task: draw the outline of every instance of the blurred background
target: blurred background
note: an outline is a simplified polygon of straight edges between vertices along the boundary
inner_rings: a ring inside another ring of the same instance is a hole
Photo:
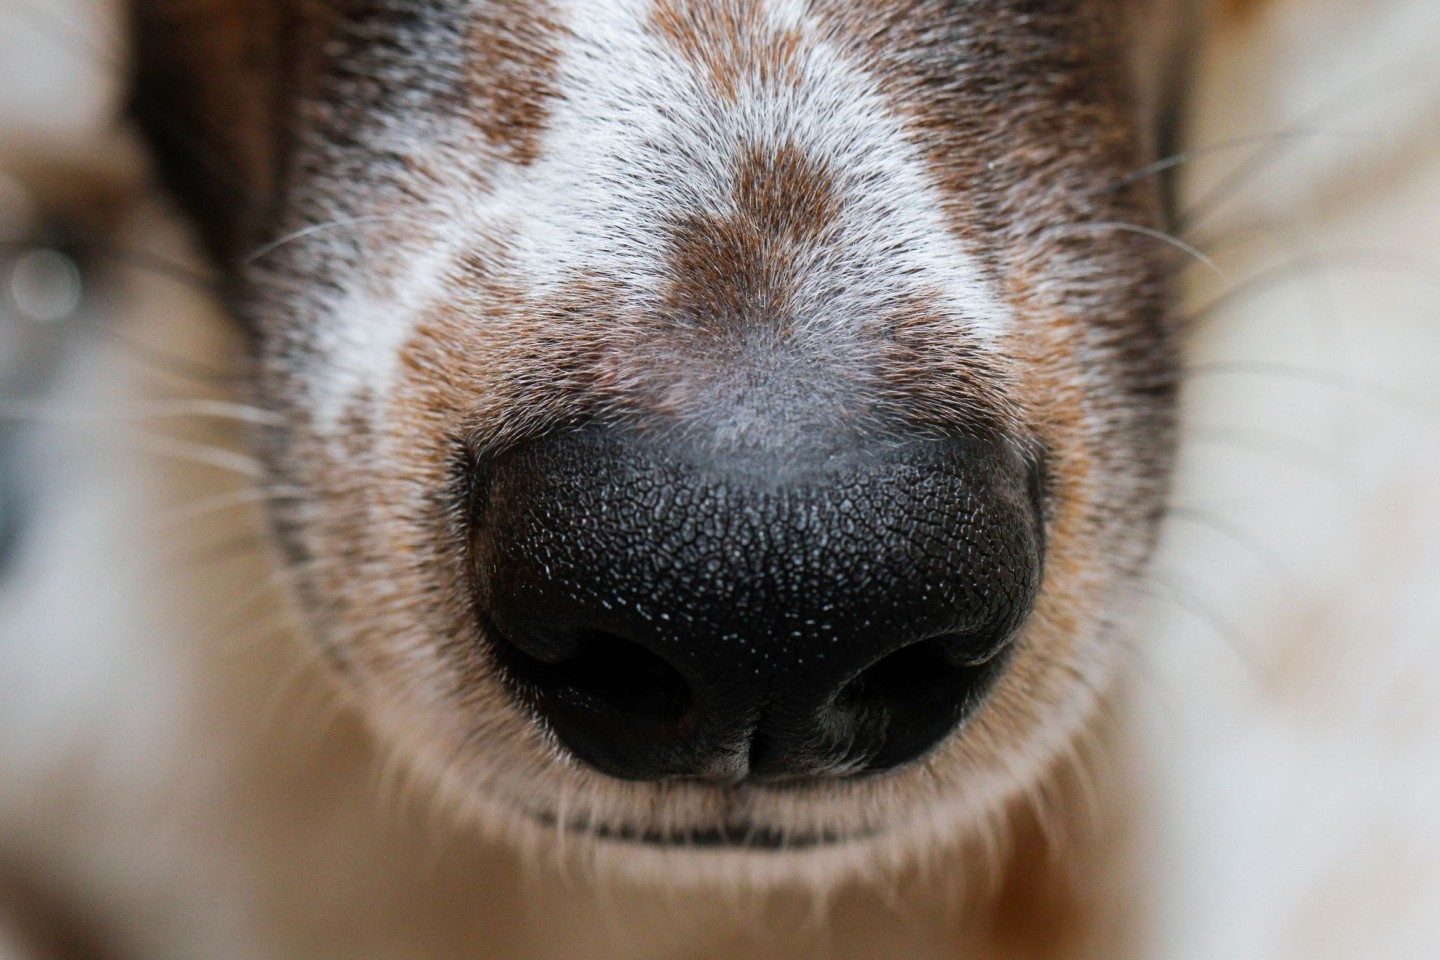
[[[1152,956],[1191,960],[1249,957],[1434,957],[1440,952],[1440,69],[1440,4],[1430,0],[1278,0],[1249,5],[1208,40],[1199,67],[1185,152],[1172,163],[1182,184],[1180,234],[1200,252],[1183,266],[1189,350],[1183,455],[1173,508],[1126,655],[1137,736],[1145,748],[1155,815],[1148,823],[1148,868],[1161,908],[1151,933]],[[117,117],[121,65],[114,6],[101,0],[0,0],[0,595],[9,588],[2,570],[25,550],[30,527],[53,521],[46,500],[68,461],[56,398],[75,373],[118,361],[150,372],[154,397],[224,399],[223,382],[176,375],[177,359],[225,342],[210,320],[202,269],[191,264],[175,229],[147,202],[142,160]],[[162,537],[135,550],[161,551]]]
[[[1422,957],[1440,951],[1440,70],[1440,5],[1427,0],[1279,0],[1248,4],[1212,39],[1202,60],[1182,177],[1183,236],[1213,260],[1187,269],[1190,342],[1182,463],[1163,547],[1153,569],[1151,610],[1134,637],[1136,688],[1162,801],[1154,869],[1167,908],[1158,928],[1166,957]]]

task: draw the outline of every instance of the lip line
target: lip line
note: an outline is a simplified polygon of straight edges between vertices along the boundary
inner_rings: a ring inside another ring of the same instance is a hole
[[[841,835],[826,831],[797,835],[787,835],[769,828],[752,825],[728,825],[676,834],[669,834],[654,830],[643,830],[628,826],[562,824],[554,814],[531,812],[527,816],[544,826],[590,837],[602,841],[670,849],[675,848],[701,850],[735,850],[771,853],[810,850],[872,839],[882,833],[880,829],[870,828]]]

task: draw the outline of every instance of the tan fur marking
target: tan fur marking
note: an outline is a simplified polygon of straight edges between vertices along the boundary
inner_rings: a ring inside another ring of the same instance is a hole
[[[1068,956],[1067,946],[1085,941],[1085,929],[1092,921],[1081,891],[1083,880],[1071,874],[1077,865],[1069,863],[1051,846],[1032,812],[1027,810],[1013,815],[1009,854],[1002,883],[992,908],[992,935],[1005,956],[1018,958]]]
[[[799,34],[792,30],[776,30],[768,22],[762,0],[657,0],[652,10],[651,26],[691,63],[706,74],[715,90],[728,99],[735,99],[746,82],[757,82],[763,86],[795,82],[798,76]]]
[[[467,113],[492,147],[517,164],[527,165],[539,158],[540,139],[547,123],[549,102],[559,95],[555,74],[559,57],[558,39],[562,31],[548,2],[508,2],[483,5],[474,17],[467,37],[472,64]]]
[[[693,328],[710,334],[727,333],[737,336],[765,328],[782,314],[791,294],[792,276],[779,257],[766,255],[770,250],[765,234],[750,220],[700,215],[685,217],[677,226],[672,240],[668,266],[673,278],[665,292],[665,304],[679,316],[687,318]]]
[[[795,275],[793,265],[795,244],[821,236],[834,219],[840,207],[833,180],[823,167],[789,144],[775,148],[753,146],[743,150],[736,167],[734,192],[735,216],[689,215],[675,225],[668,266],[671,279],[662,297],[666,307],[689,328],[740,335],[783,323]]]
[[[831,174],[824,166],[791,143],[778,146],[752,146],[743,151],[736,172],[735,200],[741,215],[750,218],[764,234],[796,241],[819,239],[838,213],[840,203]]]

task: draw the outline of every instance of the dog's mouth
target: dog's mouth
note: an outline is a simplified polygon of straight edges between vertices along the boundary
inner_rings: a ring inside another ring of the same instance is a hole
[[[670,831],[620,824],[563,824],[555,815],[535,814],[531,818],[540,825],[603,843],[681,851],[704,851],[723,850],[774,853],[802,852],[840,846],[873,839],[883,834],[883,828],[873,827],[844,832],[827,830],[787,831],[755,822],[743,822],[677,831]]]

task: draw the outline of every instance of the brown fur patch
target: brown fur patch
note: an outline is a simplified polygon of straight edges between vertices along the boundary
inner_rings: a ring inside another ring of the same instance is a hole
[[[1084,879],[1075,875],[1078,865],[1070,862],[1050,845],[1031,811],[1015,814],[1010,850],[1002,882],[992,909],[992,933],[1002,956],[1020,958],[1072,956],[1075,945],[1085,942],[1094,919],[1083,892]]]
[[[798,242],[819,240],[838,213],[840,204],[832,174],[819,162],[791,143],[774,146],[751,146],[743,150],[735,174],[735,199],[740,215],[750,219],[764,235]]]
[[[763,3],[758,0],[656,0],[649,21],[653,30],[668,41],[683,57],[706,75],[715,91],[728,99],[735,99],[747,81],[765,86],[797,82],[800,35],[794,30],[777,30],[769,22]]]
[[[1105,708],[1092,726],[1091,736],[1076,746],[1074,753],[1053,764],[1030,799],[1013,802],[1008,816],[1008,840],[1001,877],[984,916],[996,958],[1066,960],[1138,956],[1134,920],[1143,913],[1143,894],[1128,878],[1134,847],[1143,837],[1126,776],[1115,776],[1117,764],[1125,768],[1120,741],[1124,738],[1114,713]]]
[[[523,166],[534,162],[539,155],[539,143],[546,124],[550,101],[559,96],[556,74],[562,30],[548,2],[508,2],[480,5],[467,32],[470,69],[468,92],[471,101],[461,106],[490,144],[506,158]]]
[[[735,335],[783,328],[796,271],[793,266],[800,242],[818,242],[840,210],[831,174],[791,143],[772,148],[751,146],[742,150],[735,169],[735,215],[689,214],[674,225],[668,265],[669,282],[662,294],[662,303],[683,328],[713,333],[727,332]]]
[[[792,277],[781,258],[773,255],[765,235],[753,221],[699,214],[684,217],[675,227],[667,267],[672,278],[663,295],[667,308],[686,319],[686,327],[709,334],[727,333],[737,336],[765,330],[785,314],[790,295]]]

